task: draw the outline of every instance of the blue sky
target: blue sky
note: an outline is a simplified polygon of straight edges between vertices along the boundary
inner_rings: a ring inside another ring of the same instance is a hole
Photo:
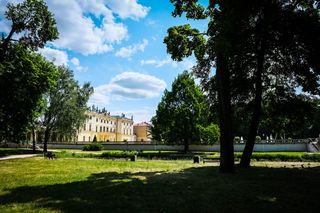
[[[190,69],[195,63],[195,59],[191,57],[179,63],[172,61],[166,51],[166,47],[163,42],[167,29],[171,26],[189,23],[193,26],[203,30],[206,28],[206,21],[193,22],[184,18],[173,18],[171,14],[173,7],[169,0],[70,0],[66,1],[58,0],[46,0],[49,9],[55,16],[60,34],[59,39],[49,44],[43,49],[38,51],[49,60],[53,60],[56,65],[66,64],[74,71],[75,78],[81,83],[88,82],[96,89],[88,104],[104,107],[113,114],[125,113],[128,117],[134,115],[134,122],[148,121],[154,114],[165,88],[170,89],[173,79],[185,69]],[[8,32],[10,24],[3,16],[6,2],[18,3],[22,0],[0,0],[0,32]]]

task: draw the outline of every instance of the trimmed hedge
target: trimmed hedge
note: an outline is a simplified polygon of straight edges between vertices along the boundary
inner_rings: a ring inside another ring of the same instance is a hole
[[[115,151],[111,151],[107,152],[103,152],[99,157],[104,158],[126,158],[131,157],[138,154],[138,152],[134,151],[121,151],[123,152]]]
[[[254,153],[253,152],[251,160],[252,159],[259,161],[261,160],[274,161],[320,161],[320,153]],[[242,153],[235,153],[235,159],[240,159],[242,155]]]
[[[83,147],[83,151],[101,151],[103,149],[103,145],[98,143],[91,143],[93,144],[88,144]]]

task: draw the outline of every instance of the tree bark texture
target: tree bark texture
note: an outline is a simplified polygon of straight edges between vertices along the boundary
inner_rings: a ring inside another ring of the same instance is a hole
[[[256,85],[255,93],[254,106],[250,127],[248,138],[241,158],[240,167],[245,168],[249,168],[252,154],[254,146],[260,119],[261,114],[262,92],[262,77],[264,62],[266,45],[265,41],[261,40],[260,45],[260,46],[257,57],[257,68],[255,80],[255,87]]]
[[[235,171],[234,164],[234,150],[232,136],[232,119],[230,89],[230,73],[227,67],[227,65],[224,57],[221,53],[221,55],[217,55],[217,64],[216,75],[218,90],[219,112],[220,134],[220,173],[232,173]]]

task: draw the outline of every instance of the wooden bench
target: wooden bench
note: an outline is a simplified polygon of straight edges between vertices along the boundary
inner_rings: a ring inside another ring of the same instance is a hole
[[[55,154],[52,152],[46,152],[45,154],[44,152],[44,157],[49,159],[53,159],[56,158]]]
[[[220,158],[218,157],[203,157],[203,163],[210,162],[219,162]]]

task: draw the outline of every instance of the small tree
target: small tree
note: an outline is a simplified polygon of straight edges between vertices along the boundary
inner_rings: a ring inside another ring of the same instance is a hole
[[[62,66],[58,68],[60,75],[56,86],[51,89],[46,95],[47,105],[44,113],[41,117],[42,120],[41,125],[45,128],[44,135],[44,152],[48,151],[47,150],[47,142],[54,131],[57,134],[62,135],[68,138],[71,138],[75,136],[78,130],[85,120],[86,118],[85,112],[87,109],[87,102],[93,90],[89,83],[85,83],[82,87],[79,86],[77,81],[74,79],[72,71],[65,67]]]
[[[172,91],[165,90],[162,99],[159,104],[155,115],[152,119],[153,126],[151,128],[151,133],[154,139],[159,141],[163,141],[168,144],[183,144],[185,153],[189,151],[189,145],[191,142],[196,143],[200,143],[201,139],[201,132],[206,133],[210,132],[210,125],[208,128],[208,105],[202,92],[199,87],[195,84],[194,80],[189,73],[185,71],[176,78],[172,85]],[[212,141],[212,139],[204,134],[203,136],[208,140]]]

